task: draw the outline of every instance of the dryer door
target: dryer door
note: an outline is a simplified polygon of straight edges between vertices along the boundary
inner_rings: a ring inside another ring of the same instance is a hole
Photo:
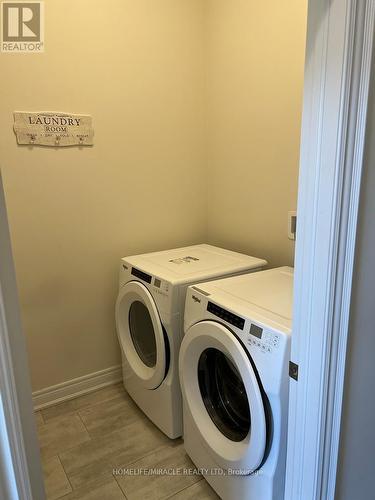
[[[167,341],[154,300],[146,287],[138,281],[131,281],[121,288],[117,299],[115,316],[119,342],[130,368],[145,388],[154,389],[158,387],[164,379],[167,368]]]
[[[241,474],[248,474],[256,470],[261,464],[265,454],[267,433],[265,413],[261,391],[248,354],[234,334],[224,326],[212,321],[203,321],[192,326],[186,334],[181,345],[179,365],[181,386],[185,403],[191,414],[201,438],[217,463],[224,469],[235,469]]]

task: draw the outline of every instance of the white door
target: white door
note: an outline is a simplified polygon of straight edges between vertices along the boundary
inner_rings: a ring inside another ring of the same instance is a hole
[[[265,454],[267,433],[265,413],[262,396],[258,381],[248,354],[234,334],[223,325],[212,321],[203,321],[192,326],[184,337],[180,352],[180,378],[184,401],[190,412],[202,439],[218,464],[225,469],[233,468],[244,474],[248,474],[256,470],[261,464]]]
[[[120,345],[131,370],[145,388],[154,389],[158,387],[164,379],[167,370],[168,356],[168,347],[166,335],[162,326],[156,305],[148,289],[138,281],[131,281],[121,288],[116,304],[116,324]]]

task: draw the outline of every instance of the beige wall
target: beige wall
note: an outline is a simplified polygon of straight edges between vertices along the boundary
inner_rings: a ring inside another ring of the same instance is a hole
[[[209,0],[208,26],[208,58],[207,75],[209,158],[209,196],[208,225],[210,242],[266,258],[272,266],[293,264],[294,243],[287,239],[287,212],[296,208],[299,145],[307,8],[307,0],[293,0],[286,2],[271,0]]]
[[[242,0],[46,0],[46,53],[41,55],[0,54],[1,79],[0,116],[0,155],[7,200],[24,326],[27,337],[34,391],[118,364],[120,356],[113,322],[118,260],[121,256],[206,241],[269,259],[271,265],[291,263],[294,244],[286,239],[286,212],[296,207],[296,192],[305,27],[305,0],[289,2]],[[93,114],[95,133],[95,147],[62,149],[17,147],[12,128],[12,111],[63,111]]]
[[[203,11],[201,0],[94,0],[47,0],[46,5],[46,52],[42,55],[0,55],[1,78],[0,117],[0,156],[6,193],[24,325],[27,337],[34,390],[48,386],[115,365],[120,361],[114,325],[114,306],[117,282],[118,263],[120,256],[204,241],[206,236],[206,172],[203,153],[202,64]],[[17,147],[12,128],[13,110],[53,110],[93,114],[95,130],[95,146],[90,149],[57,149]],[[188,204],[193,192],[194,204]]]

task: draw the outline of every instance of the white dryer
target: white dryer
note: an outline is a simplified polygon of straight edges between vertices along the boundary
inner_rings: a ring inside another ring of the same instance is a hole
[[[182,435],[182,404],[178,373],[178,355],[183,333],[183,316],[187,285],[226,276],[259,270],[265,265],[267,261],[203,244],[182,248],[128,257],[121,259],[119,292],[116,304],[116,326],[122,353],[123,377],[124,387],[135,402],[152,421],[170,438],[176,438]]]
[[[179,371],[183,398],[184,446],[189,456],[221,498],[225,500],[281,500],[284,496],[284,490],[289,382],[288,371],[290,344],[293,285],[293,268],[283,267],[257,273],[224,279],[188,288],[186,298],[185,321],[185,334],[180,350]]]

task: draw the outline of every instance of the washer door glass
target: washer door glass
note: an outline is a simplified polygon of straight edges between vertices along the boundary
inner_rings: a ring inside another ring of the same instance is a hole
[[[155,333],[150,314],[146,306],[141,301],[135,301],[130,305],[129,316],[129,324],[131,336],[134,346],[139,356],[145,365],[149,367],[154,367],[156,363],[157,348],[156,347]]]
[[[203,320],[191,326],[185,334],[180,348],[179,361],[179,374],[184,403],[184,416],[191,419],[192,432],[197,433],[216,463],[225,469],[235,469],[241,474],[249,474],[257,469],[261,464],[266,452],[267,426],[265,407],[263,402],[261,382],[257,376],[246,348],[227,327],[215,321]]]
[[[238,371],[230,359],[222,352],[214,348],[208,348],[201,355],[198,364],[198,379],[203,401],[208,412],[212,420],[218,429],[229,439],[236,442],[243,441],[250,431],[251,420],[250,419],[250,409],[245,387],[242,379]]]

